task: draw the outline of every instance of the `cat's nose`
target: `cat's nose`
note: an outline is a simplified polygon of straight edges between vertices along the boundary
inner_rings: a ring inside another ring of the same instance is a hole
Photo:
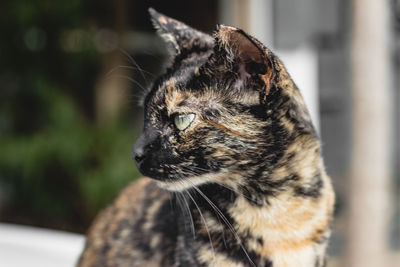
[[[144,149],[146,145],[146,138],[144,134],[142,134],[137,140],[134,145],[131,151],[131,157],[135,162],[138,168],[141,164],[145,158],[145,149]]]
[[[139,164],[143,161],[144,157],[144,156],[143,152],[135,152],[134,155],[134,159],[137,164]]]
[[[151,127],[147,127],[146,131],[143,131],[139,138],[136,141],[132,149],[131,153],[131,157],[135,162],[139,170],[142,170],[143,164],[151,155],[151,153],[155,139],[158,137],[156,133],[158,132]]]
[[[138,166],[142,162],[145,157],[144,155],[144,151],[143,146],[141,146],[137,141],[133,147],[131,153],[131,157],[136,163]]]

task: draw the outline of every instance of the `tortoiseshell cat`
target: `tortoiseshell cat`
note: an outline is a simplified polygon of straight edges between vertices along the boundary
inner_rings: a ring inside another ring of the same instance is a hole
[[[324,266],[327,243],[330,234],[329,227],[334,201],[334,193],[322,161],[319,141],[300,93],[279,59],[261,43],[241,30],[233,27],[219,26],[213,37],[149,9],[153,22],[161,35],[173,49],[173,62],[162,77],[156,80],[144,101],[145,113],[143,133],[134,146],[132,154],[141,173],[151,178],[144,178],[128,186],[114,203],[99,216],[89,232],[85,250],[78,266],[222,266],[317,267]]]

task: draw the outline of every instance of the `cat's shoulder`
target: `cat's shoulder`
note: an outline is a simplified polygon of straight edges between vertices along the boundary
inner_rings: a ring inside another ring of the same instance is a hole
[[[127,185],[117,197],[112,204],[103,211],[95,220],[95,225],[102,225],[102,221],[114,223],[121,220],[126,216],[131,216],[136,213],[140,212],[143,209],[148,209],[155,201],[160,199],[167,198],[169,194],[163,190],[158,187],[154,181],[147,177],[143,177]]]
[[[165,218],[166,213],[170,212],[172,208],[170,204],[170,194],[157,186],[155,182],[148,178],[141,178],[129,184],[119,195],[114,202],[98,215],[88,232],[85,251],[80,260],[78,266],[96,266],[100,261],[107,262],[112,259],[121,258],[134,258],[138,259],[135,251],[143,255],[140,245],[141,244],[129,241],[144,239],[146,235],[151,235],[157,229],[165,228],[165,225],[156,225],[155,217]],[[115,257],[115,254],[126,254],[122,257]],[[160,221],[165,222],[169,219]]]

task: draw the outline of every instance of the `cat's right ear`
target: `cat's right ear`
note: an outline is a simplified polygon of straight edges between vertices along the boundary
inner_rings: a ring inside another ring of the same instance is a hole
[[[250,87],[249,85],[255,80],[262,79],[265,85],[264,91],[267,95],[271,86],[273,74],[271,56],[270,52],[257,40],[243,31],[234,27],[219,25],[214,36],[215,40],[214,55],[215,60],[214,65],[215,68],[225,72],[235,74],[230,82],[232,87],[240,91]]]
[[[190,27],[182,22],[176,20],[166,16],[158,12],[152,8],[149,8],[149,12],[154,26],[157,30],[159,35],[165,40],[169,47],[171,52],[172,56],[176,56],[183,53],[196,49],[201,51],[209,49],[213,47],[213,38],[209,35],[201,32]]]

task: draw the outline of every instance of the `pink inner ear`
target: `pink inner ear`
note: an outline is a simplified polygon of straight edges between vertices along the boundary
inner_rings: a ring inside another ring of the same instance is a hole
[[[242,31],[232,27],[222,25],[216,35],[216,42],[227,52],[226,59],[230,64],[236,65],[236,78],[233,84],[233,87],[238,90],[244,89],[253,75],[260,74],[264,74],[262,66],[267,64],[266,59],[261,47],[260,47],[248,36]],[[258,71],[258,64],[261,69]]]
[[[248,64],[255,63],[260,63],[264,60],[260,50],[247,38],[240,33],[235,31],[230,35],[232,43],[234,47],[234,53],[236,58],[236,62],[239,64],[238,69],[238,78],[234,85],[235,89],[240,89],[244,87],[248,81],[251,76],[250,70]]]
[[[241,34],[236,32],[235,37],[236,41],[235,46],[237,51],[237,55],[240,59],[242,62],[246,63],[251,62],[262,63],[263,59],[263,57],[261,51],[250,40]]]
[[[239,33],[235,33],[236,37],[235,49],[236,59],[239,65],[238,70],[238,78],[234,85],[234,88],[239,90],[245,86],[248,80],[252,76],[249,72],[248,64],[253,62],[260,63],[262,62],[262,56],[260,52],[257,47],[255,47],[253,43],[245,37]]]
[[[234,85],[233,85],[235,89],[239,90],[243,88],[247,82],[247,80],[252,76],[246,71],[246,67],[245,63],[241,62],[239,66],[238,72],[239,76],[237,80],[235,81]]]

